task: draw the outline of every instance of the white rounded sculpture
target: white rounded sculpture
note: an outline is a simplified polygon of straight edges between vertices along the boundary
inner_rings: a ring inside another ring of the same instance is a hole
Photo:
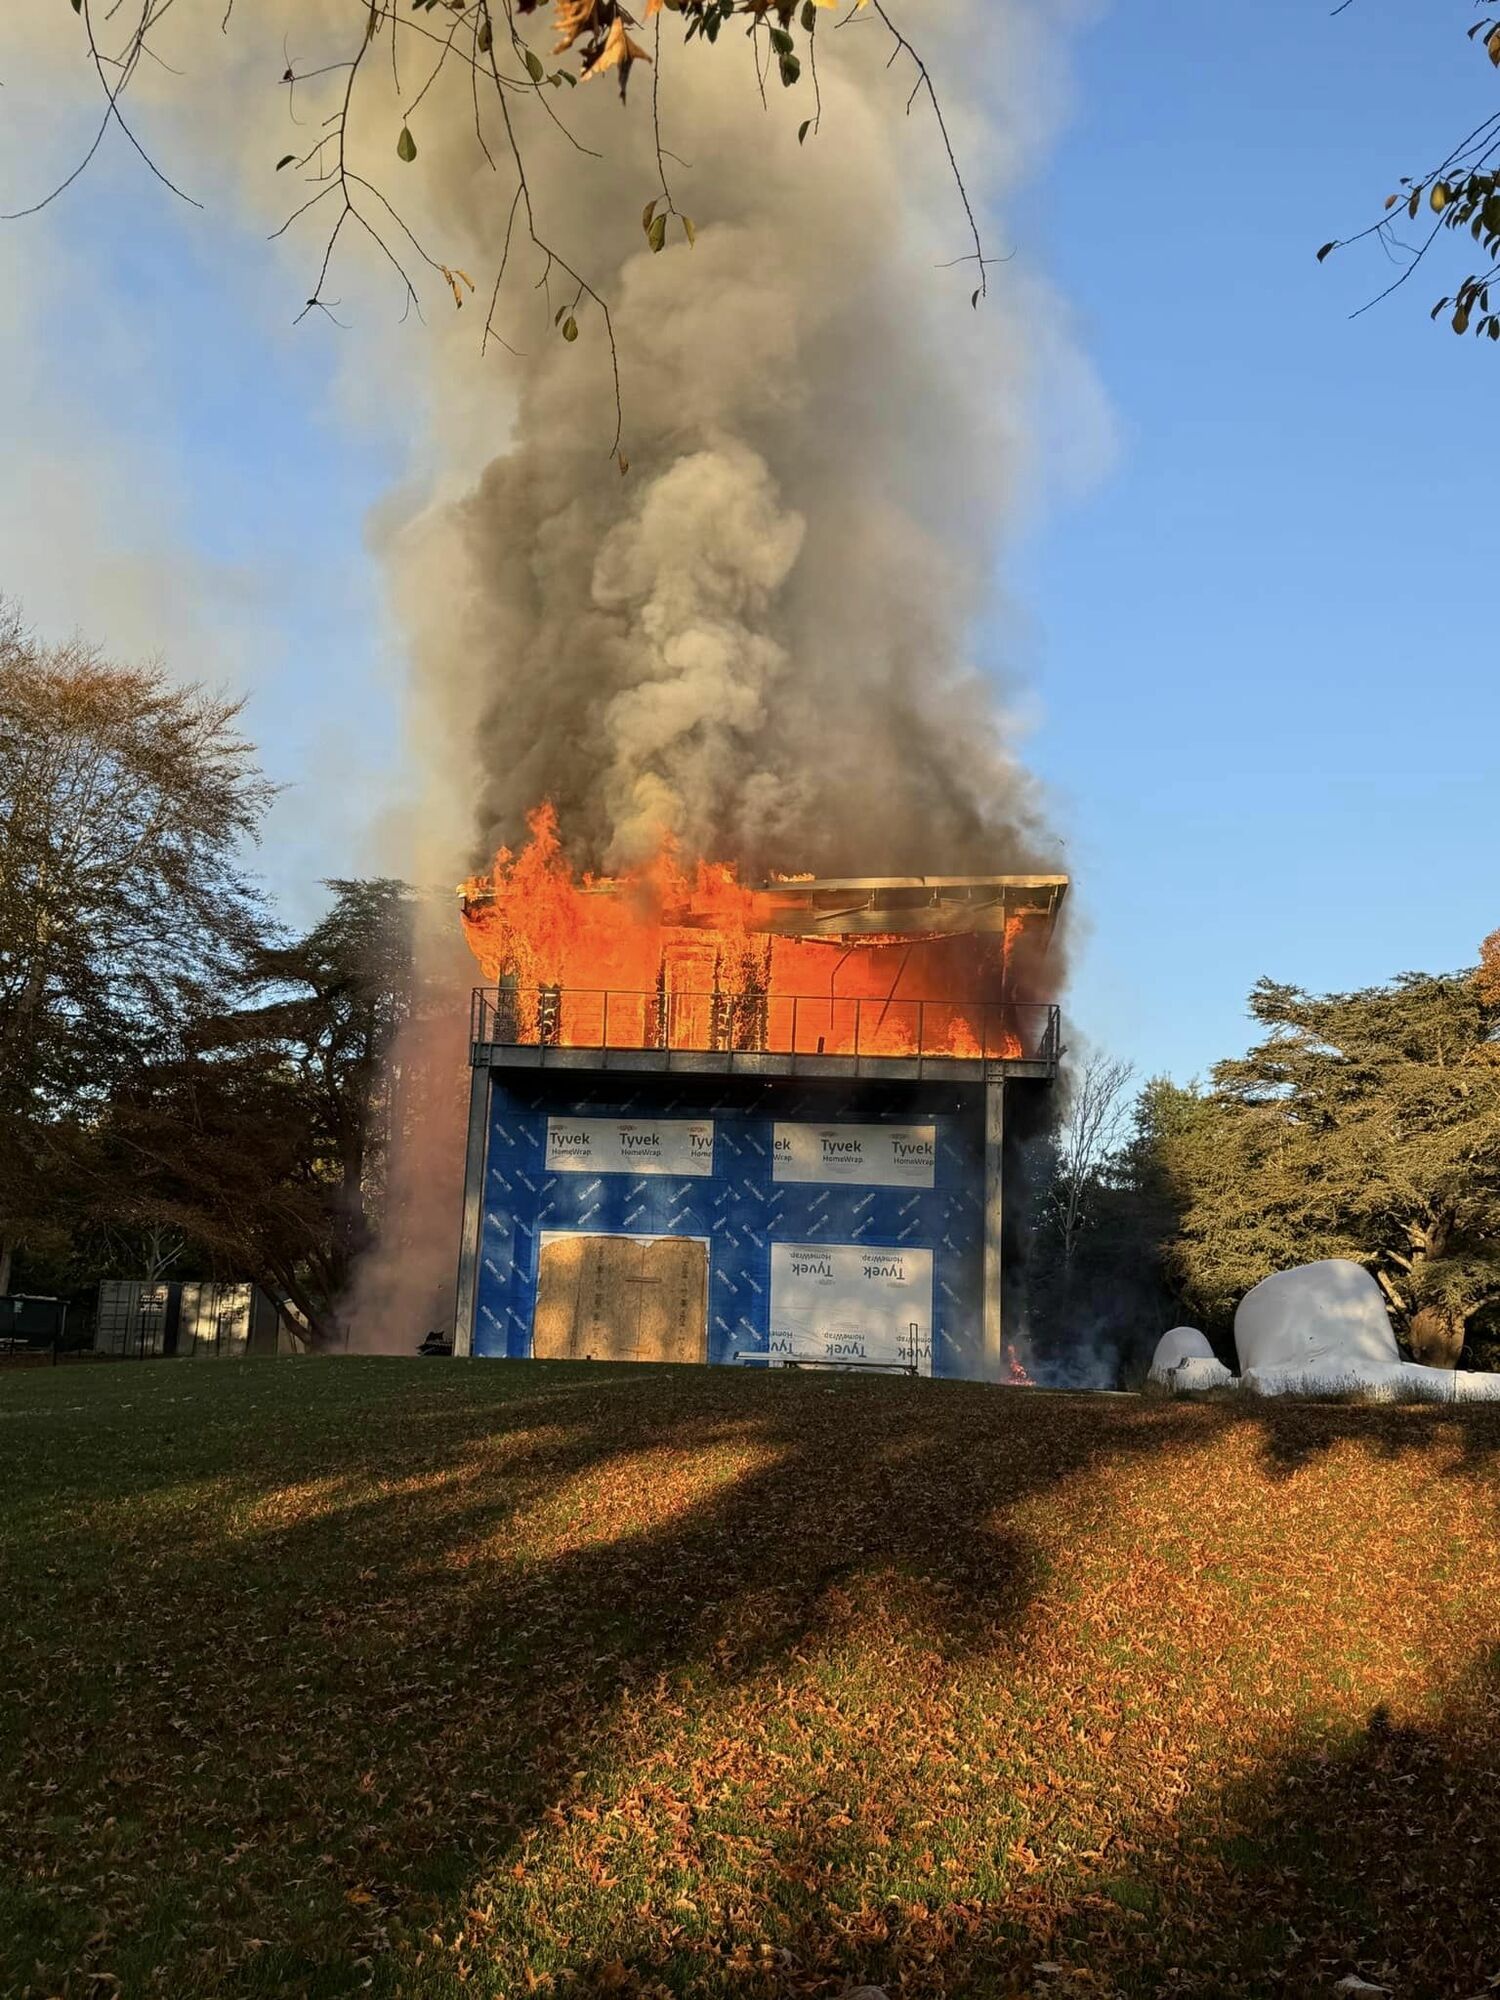
[[[1153,1376],[1169,1371],[1182,1361],[1191,1357],[1213,1357],[1213,1350],[1205,1335],[1196,1328],[1181,1326],[1172,1329],[1162,1335],[1156,1346],[1150,1371]]]
[[[1241,1372],[1312,1368],[1320,1377],[1333,1377],[1345,1366],[1354,1373],[1372,1366],[1397,1365],[1401,1359],[1384,1299],[1377,1282],[1362,1267],[1343,1259],[1328,1259],[1271,1275],[1246,1294],[1235,1315],[1234,1336]]]
[[[1383,1295],[1373,1277],[1353,1262],[1332,1258],[1271,1275],[1246,1294],[1235,1315],[1234,1334],[1241,1372],[1237,1379],[1215,1359],[1205,1335],[1192,1327],[1175,1327],[1159,1339],[1147,1379],[1176,1393],[1235,1386],[1250,1395],[1315,1397],[1351,1393],[1372,1401],[1500,1400],[1500,1374],[1458,1372],[1402,1362]]]
[[[1157,1343],[1147,1380],[1173,1390],[1216,1388],[1233,1384],[1235,1377],[1214,1356],[1210,1343],[1198,1329],[1183,1326],[1169,1330]]]

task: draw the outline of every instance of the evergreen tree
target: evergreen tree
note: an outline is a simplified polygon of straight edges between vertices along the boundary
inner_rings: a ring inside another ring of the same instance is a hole
[[[89,1206],[96,1220],[169,1221],[228,1275],[254,1278],[290,1307],[299,1328],[322,1346],[336,1341],[338,1307],[380,1221],[391,1118],[391,1043],[412,1002],[411,891],[399,881],[330,882],[335,900],[324,918],[299,940],[262,946],[247,968],[241,1006],[197,1016],[159,1058],[141,1066],[110,1099],[89,1157]]]
[[[1500,1049],[1494,1041],[1500,1001],[1482,975],[1404,975],[1388,986],[1320,997],[1265,979],[1251,995],[1251,1011],[1268,1033],[1245,1057],[1217,1065],[1208,1102],[1156,1136],[1156,1163],[1180,1206],[1181,1222],[1167,1259],[1183,1294],[1206,1320],[1219,1322],[1248,1287],[1277,1269],[1323,1257],[1348,1257],[1373,1271],[1418,1358],[1453,1364],[1466,1337],[1485,1333],[1500,1306]]]

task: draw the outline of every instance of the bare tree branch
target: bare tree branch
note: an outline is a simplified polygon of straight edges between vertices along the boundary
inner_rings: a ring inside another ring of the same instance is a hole
[[[953,179],[958,190],[974,244],[972,256],[978,267],[979,283],[972,302],[976,307],[980,298],[987,296],[986,258],[977,221],[949,134],[939,98],[924,60],[891,19],[884,0],[872,0],[873,7],[898,45],[891,59],[903,52],[916,66],[918,79],[907,102],[908,116],[918,95],[925,90],[947,155]]]
[[[472,282],[425,246],[382,186],[352,170],[350,147],[367,55],[381,34],[389,34],[392,86],[406,120],[427,104],[440,78],[454,61],[468,69],[475,145],[492,171],[499,170],[480,100],[480,80],[493,89],[516,186],[481,346],[492,337],[513,352],[495,324],[501,289],[510,267],[517,217],[541,263],[536,285],[552,308],[551,274],[564,273],[576,291],[556,317],[566,339],[577,338],[576,310],[586,302],[598,307],[608,345],[615,420],[610,452],[621,460],[624,414],[620,359],[610,302],[541,227],[538,198],[511,99],[525,97],[582,153],[600,158],[573,133],[549,100],[550,90],[615,70],[623,98],[630,68],[641,59],[652,63],[652,132],[663,214],[681,219],[690,242],[696,233],[675,199],[661,127],[662,17],[656,15],[654,58],[625,32],[634,19],[617,0],[559,13],[560,52],[572,52],[572,62],[550,70],[520,33],[516,0],[446,0],[450,18],[434,22],[419,8],[402,14],[399,0],[346,0],[357,41],[346,56],[316,57],[303,69],[283,44],[289,120],[296,126],[303,87],[340,74],[345,82],[336,107],[295,162],[296,172],[314,185],[272,234],[282,236],[332,192],[339,197],[311,291],[296,318],[318,311],[334,318],[326,289],[349,223],[371,242],[399,279],[404,315],[423,310],[413,258],[447,284],[459,306]],[[168,68],[150,38],[179,0],[75,0],[90,61],[105,96],[104,112],[78,163],[41,200],[3,217],[14,220],[43,210],[86,172],[114,122],[154,176],[184,201],[199,205],[154,162],[123,113],[122,100],[145,57]],[[787,0],[681,0],[674,8],[686,38],[713,42],[732,18],[746,22],[762,102],[771,62],[777,61],[784,86],[797,82],[801,65],[793,46],[794,9]],[[892,41],[891,62],[905,56],[915,67],[907,114],[923,95],[931,108],[975,248],[956,263],[977,263],[976,303],[986,293],[988,260],[931,73],[923,57],[893,18],[886,0],[870,0]],[[823,106],[816,56],[816,14],[805,8],[800,17],[813,91],[813,115],[799,126],[799,140],[820,129]],[[414,95],[403,90],[400,56],[405,36],[419,37],[432,48]],[[100,43],[97,22],[123,21],[116,47]],[[519,71],[508,75],[496,58],[501,34]],[[415,159],[415,141],[403,122],[400,157]],[[224,0],[218,27],[228,33],[235,0]],[[662,248],[663,234],[647,220],[653,248]]]

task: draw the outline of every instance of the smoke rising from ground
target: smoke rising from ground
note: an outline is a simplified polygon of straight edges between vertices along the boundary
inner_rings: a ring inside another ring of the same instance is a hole
[[[386,1058],[390,1130],[382,1227],[376,1243],[361,1257],[340,1315],[352,1348],[362,1352],[408,1354],[428,1331],[451,1325],[465,1163],[465,1123],[469,1078],[469,997],[474,967],[445,901],[429,896],[412,911],[415,977],[412,1010],[397,1030]]]

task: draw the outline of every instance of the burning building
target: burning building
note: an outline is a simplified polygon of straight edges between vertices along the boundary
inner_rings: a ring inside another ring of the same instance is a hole
[[[1007,1092],[1046,1088],[1058,1067],[1059,1014],[1048,993],[1049,947],[1068,878],[1056,874],[768,880],[751,886],[721,867],[680,868],[668,854],[627,878],[574,878],[544,811],[528,847],[464,886],[464,926],[489,983],[472,996],[472,1077],[455,1351],[490,1356],[869,1366],[992,1380],[1005,1376],[1001,1297]]]

